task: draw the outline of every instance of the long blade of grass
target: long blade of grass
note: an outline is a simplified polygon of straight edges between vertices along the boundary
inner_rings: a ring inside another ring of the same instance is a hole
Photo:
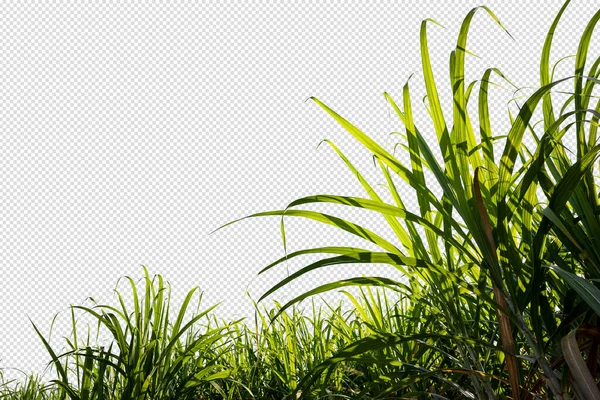
[[[414,222],[422,226],[426,231],[434,234],[447,240],[454,246],[464,252],[464,254],[474,261],[478,260],[477,256],[470,251],[453,238],[448,236],[433,223],[429,219],[410,212],[403,208],[392,206],[382,202],[348,196],[328,195],[324,194],[304,197],[296,200],[288,205],[288,209],[299,205],[313,203],[329,203],[340,204],[349,206],[377,211],[386,215],[390,215],[401,218],[406,221]],[[462,230],[462,228],[457,221],[453,220],[450,222],[457,232],[462,235],[464,240],[469,242],[470,238]],[[435,245],[433,243],[433,239],[430,247],[437,247],[437,239],[434,235]]]
[[[228,223],[217,229],[218,230],[245,219],[250,218],[269,216],[290,216],[307,218],[333,226],[360,237],[379,246],[384,249],[393,253],[401,254],[400,250],[390,242],[368,229],[338,217],[322,213],[304,210],[277,210],[275,211],[263,212],[250,215]]]
[[[381,198],[362,175],[347,158],[338,148],[335,144],[328,140],[324,140],[324,142],[330,145],[351,171],[357,178],[371,199],[378,202],[382,202]],[[382,214],[402,244],[410,255],[414,256],[413,245],[407,232],[397,220],[397,219],[392,216],[387,214]],[[285,242],[285,235],[282,230],[282,236]],[[293,207],[290,204],[287,208]],[[284,245],[285,250],[285,244]]]
[[[547,268],[553,271],[567,283],[572,288],[576,291],[581,298],[596,314],[600,316],[600,289],[596,288],[593,284],[585,279],[563,269],[555,265],[548,265]]]
[[[588,23],[579,42],[579,45],[577,50],[575,66],[575,79],[574,83],[575,89],[575,108],[578,112],[576,129],[577,135],[577,155],[579,159],[586,153],[587,145],[584,135],[584,126],[583,122],[585,118],[585,109],[582,98],[583,88],[584,71],[591,39],[597,23],[600,21],[600,8]]]
[[[583,399],[590,400],[600,399],[600,391],[596,385],[595,379],[590,373],[581,355],[581,351],[577,343],[576,335],[577,329],[573,330],[561,340],[561,345],[564,356],[574,380],[577,386],[578,392]]]
[[[543,47],[540,62],[540,82],[542,87],[550,83],[552,79],[550,73],[550,65],[549,61],[554,33],[563,14],[571,0],[567,0],[561,8],[554,19],[552,24],[546,36]],[[555,119],[552,105],[551,94],[549,91],[543,98],[543,109],[545,130],[548,131],[551,125],[554,123]]]

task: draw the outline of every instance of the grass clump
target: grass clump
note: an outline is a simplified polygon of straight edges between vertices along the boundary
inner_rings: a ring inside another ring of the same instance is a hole
[[[72,307],[73,333],[66,352],[58,356],[40,333],[57,374],[48,398],[73,399],[145,399],[226,398],[292,399],[296,398],[543,399],[599,399],[600,281],[600,198],[595,168],[600,152],[597,135],[600,109],[596,86],[600,81],[600,55],[590,54],[590,41],[600,19],[600,10],[593,10],[577,45],[572,75],[555,80],[549,54],[557,26],[570,1],[566,1],[547,32],[540,61],[540,87],[523,100],[513,99],[519,110],[514,114],[508,111],[509,132],[496,132],[492,128],[488,93],[495,78],[513,84],[496,68],[488,68],[477,82],[464,82],[469,28],[477,13],[487,14],[504,31],[504,27],[489,8],[477,7],[465,16],[449,65],[452,100],[452,116],[444,115],[430,60],[427,30],[435,21],[423,20],[420,31],[420,49],[426,93],[425,104],[434,129],[426,132],[413,118],[413,99],[408,81],[403,87],[401,102],[383,93],[403,130],[402,157],[390,152],[317,98],[311,99],[374,155],[388,191],[380,195],[336,145],[326,140],[365,189],[366,198],[321,194],[297,199],[282,210],[263,212],[250,217],[280,216],[285,256],[261,270],[261,274],[291,259],[308,254],[321,254],[323,258],[289,275],[261,296],[259,302],[311,271],[341,264],[389,264],[398,277],[362,276],[323,284],[271,309],[256,307],[254,328],[239,321],[219,323],[209,307],[183,322],[195,292],[191,290],[173,323],[169,314],[170,289],[159,276],[151,280],[146,270],[142,297],[134,281],[129,277],[134,307],[127,307],[118,290],[119,306]],[[287,252],[284,217],[300,217],[333,226],[378,246],[376,251],[340,245]],[[331,215],[296,207],[324,203],[369,210],[384,217],[395,236],[389,239],[353,222]],[[112,335],[112,344],[105,349],[77,336],[75,311],[87,314]],[[312,308],[310,315],[296,308],[301,301],[332,290],[341,291],[353,306],[348,312],[341,307]],[[13,390],[0,385],[4,398],[15,399],[29,387],[47,387],[33,378]],[[407,187],[418,206],[415,211],[406,206],[408,196],[401,186]],[[437,138],[436,148],[431,147],[425,137]],[[467,105],[476,104],[477,114],[471,114]],[[565,145],[566,138],[573,138],[574,148]]]
[[[59,398],[53,390],[53,385],[49,385],[43,382],[40,377],[32,374],[29,375],[25,374],[24,380],[20,381],[10,380],[6,380],[2,371],[0,369],[0,399],[21,400],[51,400]]]
[[[115,291],[120,306],[99,304],[92,299],[93,306],[71,306],[72,337],[66,338],[67,350],[59,356],[34,324],[35,329],[51,357],[53,366],[57,374],[57,379],[52,380],[60,399],[86,400],[101,399],[188,399],[197,398],[198,387],[227,376],[228,372],[218,363],[222,352],[215,343],[228,334],[231,325],[211,326],[209,317],[215,306],[200,311],[202,295],[198,296],[196,310],[188,320],[184,319],[198,288],[192,289],[186,296],[178,313],[171,315],[170,301],[171,289],[159,274],[152,280],[144,267],[145,277],[139,289],[131,277],[124,277],[130,286],[133,307],[129,308],[124,300],[123,293],[117,287]],[[112,341],[108,347],[93,345],[88,326],[87,335],[82,339],[78,331],[76,315],[78,311],[95,319],[97,340],[101,331],[109,332]],[[218,385],[214,384],[215,391],[221,391]]]
[[[385,293],[374,292],[367,288],[358,296],[347,294],[357,308],[343,311],[341,302],[336,308],[326,303],[323,309],[313,301],[310,312],[305,313],[295,307],[282,311],[279,303],[270,309],[255,304],[255,325],[244,324],[241,320],[231,322],[219,321],[214,312],[215,306],[201,310],[201,295],[197,294],[197,302],[194,308],[192,300],[198,289],[190,290],[174,320],[169,317],[171,289],[159,274],[151,279],[145,267],[142,285],[127,277],[123,278],[130,287],[133,306],[128,305],[123,292],[117,288],[115,292],[119,306],[97,304],[92,298],[93,306],[71,306],[72,331],[59,355],[34,325],[51,358],[50,362],[57,377],[48,381],[32,375],[21,382],[5,381],[0,373],[0,400],[117,399],[297,399],[298,382],[307,377],[307,372],[316,368],[339,351],[357,341],[369,337],[376,327],[396,329],[405,301],[392,302]],[[340,362],[328,376],[315,379],[312,388],[304,393],[303,398],[344,398],[357,396],[382,370],[358,361]],[[81,330],[77,320],[83,315],[89,315],[95,322]],[[99,345],[102,331],[110,335],[110,346]],[[379,307],[373,308],[368,302],[378,298]],[[379,387],[368,392],[372,395],[384,389]],[[95,326],[95,336],[89,332]]]

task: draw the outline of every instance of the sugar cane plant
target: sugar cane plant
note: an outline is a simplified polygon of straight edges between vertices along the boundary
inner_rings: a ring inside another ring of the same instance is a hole
[[[422,68],[427,94],[425,104],[433,123],[433,131],[422,132],[413,120],[413,102],[408,81],[404,86],[400,106],[389,94],[383,93],[404,129],[406,156],[395,156],[317,98],[310,98],[376,157],[393,202],[387,204],[334,144],[327,141],[357,178],[369,197],[362,198],[323,194],[298,199],[282,210],[258,213],[251,216],[280,216],[284,249],[286,245],[284,222],[285,217],[301,217],[331,225],[379,246],[381,252],[345,247],[322,247],[293,252],[264,269],[261,273],[284,261],[309,253],[320,253],[329,257],[306,266],[284,279],[262,295],[263,299],[301,276],[319,268],[342,264],[388,264],[398,270],[398,280],[376,276],[351,278],[319,286],[283,304],[280,312],[308,297],[349,286],[377,286],[403,293],[411,298],[410,312],[418,312],[422,322],[409,331],[374,330],[373,334],[350,345],[314,369],[300,384],[297,394],[309,389],[316,378],[332,372],[342,360],[359,360],[396,368],[366,384],[363,396],[401,394],[406,397],[528,398],[545,397],[564,399],[574,395],[591,399],[600,398],[597,381],[600,334],[600,293],[594,280],[600,279],[600,200],[593,169],[600,150],[597,140],[600,101],[593,95],[600,73],[600,55],[588,53],[592,36],[600,17],[600,10],[594,10],[576,49],[573,75],[554,80],[549,59],[554,33],[570,1],[565,2],[547,33],[540,61],[540,87],[522,103],[516,116],[509,113],[511,127],[507,135],[491,130],[488,93],[493,75],[511,84],[499,69],[488,68],[478,82],[464,82],[469,26],[478,11],[489,15],[504,31],[504,27],[488,7],[478,7],[468,13],[461,26],[455,50],[451,53],[449,69],[453,96],[451,119],[443,114],[429,55],[427,29],[438,22],[428,19],[421,23],[420,37]],[[295,207],[314,203],[334,203],[381,213],[397,237],[400,246],[363,227],[338,217]],[[418,200],[418,213],[411,213],[405,205],[405,194],[397,190],[398,180],[410,186]],[[559,110],[555,109],[553,89],[572,87]],[[436,159],[427,138],[436,137],[442,159]],[[466,106],[477,94],[478,113],[473,117]],[[413,357],[422,347],[430,350],[421,356],[437,359],[425,367],[424,358]],[[575,149],[567,149],[561,140],[569,135],[575,136]],[[379,351],[401,347],[406,350],[385,358]],[[387,383],[387,389],[375,394],[369,386]],[[543,110],[542,125],[532,119],[537,109]],[[536,145],[530,149],[523,143],[527,134]],[[496,160],[494,148],[502,146],[502,156]],[[441,188],[441,196],[434,195],[433,186]],[[401,283],[401,277],[409,278],[409,284]],[[472,121],[478,121],[478,136]],[[425,170],[434,178],[427,181]]]

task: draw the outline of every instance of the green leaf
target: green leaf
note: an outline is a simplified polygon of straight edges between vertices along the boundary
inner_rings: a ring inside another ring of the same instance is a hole
[[[555,265],[550,265],[546,267],[553,271],[559,276],[573,289],[579,294],[580,298],[594,310],[599,317],[600,315],[600,289],[597,288],[589,281],[570,272],[564,270]]]

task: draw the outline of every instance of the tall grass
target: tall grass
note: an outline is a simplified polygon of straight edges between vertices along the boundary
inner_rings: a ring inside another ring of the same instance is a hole
[[[105,399],[196,399],[199,386],[210,383],[217,392],[224,393],[214,381],[228,376],[228,372],[219,362],[224,350],[215,344],[228,334],[232,324],[213,326],[210,322],[210,313],[216,306],[200,310],[202,295],[198,296],[196,310],[188,321],[183,320],[192,304],[197,288],[192,289],[185,298],[178,313],[171,315],[170,300],[171,290],[160,275],[152,279],[145,268],[141,299],[138,286],[131,277],[124,277],[130,287],[133,303],[132,308],[127,306],[122,290],[114,289],[120,306],[100,304],[91,299],[95,306],[71,306],[71,312],[73,329],[71,338],[66,338],[67,350],[61,354],[57,354],[35,325],[33,326],[51,357],[58,378],[51,381],[59,388],[60,399],[84,400]],[[107,331],[112,339],[108,348],[92,343],[90,335],[82,338],[77,326],[76,312],[87,314],[96,321],[97,339],[101,331]]]
[[[72,306],[73,331],[62,354],[57,353],[34,325],[50,356],[57,378],[46,384],[32,375],[14,387],[0,378],[0,399],[229,399],[360,398],[479,399],[599,399],[600,293],[600,200],[595,168],[600,151],[597,134],[600,117],[600,102],[595,92],[600,77],[600,55],[589,54],[591,38],[600,18],[600,10],[590,10],[590,18],[577,45],[573,74],[555,80],[550,51],[556,30],[570,1],[566,1],[547,32],[540,59],[540,87],[522,101],[514,99],[519,111],[509,115],[509,134],[492,130],[488,92],[496,79],[512,84],[499,69],[488,68],[477,82],[464,82],[467,40],[472,19],[483,13],[502,30],[507,31],[491,10],[481,6],[470,11],[463,21],[449,65],[452,100],[452,115],[444,115],[430,59],[427,30],[438,22],[428,19],[420,27],[420,50],[426,93],[425,104],[434,128],[426,132],[413,118],[413,97],[407,80],[400,102],[383,93],[404,132],[403,154],[391,153],[317,98],[310,98],[374,155],[388,192],[380,195],[333,142],[326,141],[363,186],[366,198],[321,194],[295,200],[284,209],[255,214],[250,217],[280,216],[285,256],[265,267],[260,274],[305,254],[319,254],[324,257],[294,272],[264,293],[256,304],[255,325],[217,320],[212,306],[202,311],[200,294],[192,317],[186,318],[198,289],[189,292],[177,314],[170,314],[170,287],[160,275],[151,278],[145,268],[142,286],[125,277],[134,303],[128,306],[120,289],[116,290],[118,305]],[[343,264],[388,264],[397,277],[363,276],[323,284],[271,309],[259,303],[312,270]],[[298,217],[324,223],[354,235],[380,248],[376,251],[339,245],[306,249],[287,254],[284,217]],[[396,237],[386,238],[360,225],[336,216],[296,207],[321,203],[337,204],[381,214]],[[298,308],[301,301],[332,290],[340,291],[352,307],[313,304],[308,313]],[[97,332],[109,332],[112,343],[101,347],[76,327],[81,314],[94,318]],[[417,212],[405,205],[412,198],[417,200]],[[436,137],[437,149],[432,148],[424,137]],[[472,116],[467,105],[475,104],[478,112]],[[563,144],[572,136],[575,148]],[[410,196],[399,187],[410,187]],[[557,90],[568,93],[560,99]]]
[[[411,298],[410,308],[426,315],[424,331],[379,329],[343,350],[311,371],[310,377],[300,383],[298,393],[308,388],[317,379],[345,360],[359,360],[389,367],[391,371],[375,379],[388,385],[381,395],[400,391],[407,397],[444,392],[471,398],[530,398],[538,396],[562,399],[574,395],[584,398],[600,398],[597,386],[600,296],[594,280],[600,279],[600,252],[596,240],[600,235],[600,204],[594,170],[600,148],[597,137],[600,103],[593,94],[600,74],[600,56],[588,54],[591,38],[600,17],[600,10],[593,10],[577,47],[573,75],[555,80],[549,60],[554,33],[569,1],[562,6],[547,34],[540,61],[540,87],[522,103],[516,116],[509,114],[511,129],[505,137],[491,128],[488,94],[493,76],[510,83],[498,69],[488,68],[478,82],[464,82],[468,32],[474,16],[486,13],[503,31],[507,30],[488,7],[475,8],[465,16],[449,65],[452,94],[452,116],[444,116],[430,60],[427,29],[437,21],[424,20],[420,32],[422,69],[426,90],[426,106],[435,129],[426,136],[435,137],[443,159],[438,159],[413,118],[413,103],[409,83],[405,83],[399,104],[387,93],[383,93],[405,131],[404,156],[395,156],[317,98],[310,98],[375,156],[393,202],[386,202],[333,143],[328,142],[358,179],[368,196],[363,198],[321,194],[298,199],[282,210],[259,213],[251,216],[280,216],[284,248],[286,244],[284,218],[294,216],[326,223],[377,245],[381,251],[371,251],[341,246],[309,249],[288,254],[280,262],[308,253],[320,253],[327,257],[288,276],[265,293],[263,299],[296,279],[319,268],[342,264],[371,264],[387,264],[399,271],[397,280],[381,277],[359,277],[321,285],[283,304],[279,313],[310,296],[351,286],[375,286],[393,290]],[[383,214],[400,246],[370,230],[339,217],[295,208],[303,204],[333,203]],[[424,341],[436,355],[433,363],[406,361],[406,355],[418,351]],[[418,200],[418,213],[411,213],[405,205],[406,194],[397,190],[399,182],[405,182]],[[556,88],[572,87],[559,109],[554,108]],[[575,149],[567,149],[562,143],[563,137],[574,136]],[[381,351],[396,351],[401,346],[405,356],[384,357]],[[467,103],[477,101],[477,115],[470,115]],[[540,108],[543,116],[541,125],[532,119]],[[527,136],[537,145],[529,149],[523,144]],[[496,147],[501,146],[502,157],[495,158]],[[431,188],[440,187],[442,194],[437,196]]]
[[[144,268],[145,275],[141,285],[126,277],[133,299],[133,310],[129,307],[121,289],[114,290],[120,306],[97,304],[92,307],[72,306],[73,332],[66,338],[66,347],[59,355],[40,333],[40,338],[47,348],[56,377],[49,381],[30,374],[24,381],[5,381],[0,370],[0,400],[115,399],[295,399],[299,383],[313,370],[342,349],[365,338],[382,329],[391,331],[406,329],[408,299],[389,297],[385,292],[363,290],[357,295],[346,293],[354,307],[344,311],[341,303],[334,307],[326,303],[324,309],[314,301],[308,313],[293,307],[285,312],[277,302],[273,308],[255,306],[255,320],[253,326],[239,321],[230,322],[218,321],[212,307],[199,312],[201,295],[195,308],[190,300],[197,289],[190,291],[174,320],[167,324],[170,288],[159,274],[152,280]],[[301,397],[329,399],[354,398],[361,394],[373,397],[387,388],[386,382],[375,383],[379,375],[390,370],[384,366],[374,366],[356,359],[336,363],[327,376],[316,377],[310,390],[303,392]],[[90,315],[96,323],[83,328],[77,323],[81,313]],[[99,344],[100,330],[104,327],[111,337],[109,346]],[[385,348],[380,354],[388,358],[407,353]],[[96,338],[88,332],[95,325]],[[277,313],[279,318],[270,322]]]
[[[43,383],[39,377],[32,374],[26,375],[23,381],[9,380],[5,380],[4,375],[0,370],[0,399],[21,400],[53,400],[58,398],[53,386]]]

